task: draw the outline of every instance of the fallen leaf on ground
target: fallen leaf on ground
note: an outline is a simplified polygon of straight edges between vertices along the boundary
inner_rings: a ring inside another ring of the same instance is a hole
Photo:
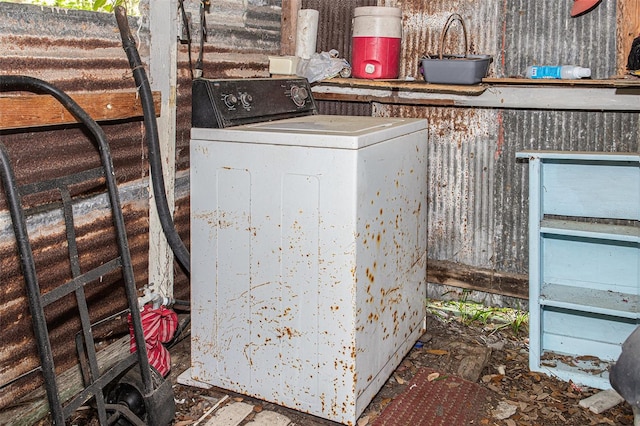
[[[437,349],[430,349],[426,351],[429,354],[436,355],[440,356],[449,354],[449,352],[445,350]]]
[[[427,377],[428,382],[431,382],[439,378],[440,377],[440,373],[436,372],[429,374]]]
[[[500,401],[497,407],[492,411],[493,417],[499,420],[503,420],[507,419],[516,413],[517,407],[513,405],[506,401]]]
[[[392,400],[391,398],[385,398],[381,401],[380,405],[382,409],[383,408],[387,406]]]

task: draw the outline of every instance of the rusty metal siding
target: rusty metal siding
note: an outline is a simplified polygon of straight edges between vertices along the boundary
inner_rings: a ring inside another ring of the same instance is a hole
[[[528,65],[580,65],[593,68],[594,78],[607,78],[615,73],[616,49],[616,2],[602,2],[592,12],[572,19],[569,13],[571,4],[548,0],[534,2],[526,0],[509,1],[505,0],[491,0],[470,2],[463,0],[440,0],[425,2],[418,0],[402,2],[404,31],[401,64],[401,78],[408,76],[421,78],[418,72],[418,61],[425,53],[437,55],[442,47],[443,53],[461,53],[464,49],[461,26],[455,22],[449,29],[444,44],[440,47],[440,37],[447,17],[453,13],[459,13],[464,19],[468,37],[468,49],[470,53],[492,55],[494,59],[489,69],[489,76],[496,77],[523,76]]]
[[[494,267],[493,239],[497,225],[494,221],[496,207],[493,193],[496,145],[494,137],[498,132],[497,111],[484,109],[434,108],[399,106],[389,106],[374,104],[373,116],[419,117],[427,119],[429,126],[429,141],[427,153],[428,193],[427,205],[428,237],[428,258],[444,260],[486,268]]]
[[[419,73],[419,61],[425,54],[436,55],[442,50],[443,54],[452,53],[463,53],[465,49],[462,27],[458,22],[454,22],[447,32],[444,44],[440,46],[440,40],[447,18],[453,13],[459,13],[464,20],[468,38],[468,52],[476,54],[487,54],[496,55],[499,49],[501,22],[502,1],[498,0],[469,1],[465,0],[441,0],[424,2],[419,0],[402,1],[403,19],[403,41],[402,45],[400,78],[411,77],[422,79]]]
[[[0,73],[5,74],[23,74],[43,79],[54,83],[64,91],[131,90],[134,86],[126,57],[122,49],[114,16],[109,14],[87,12],[9,3],[0,3],[0,49],[3,59],[0,65]],[[131,19],[132,28],[136,21]]]
[[[589,13],[573,18],[569,14],[571,2],[561,2],[546,0],[533,2],[526,0],[504,1],[502,17],[499,21],[504,22],[502,56],[500,61],[496,61],[499,69],[498,76],[524,75],[527,65],[579,65],[589,67],[593,70],[593,78],[608,78],[616,73],[616,1],[601,2]]]
[[[21,272],[17,265],[14,243],[4,238],[0,250],[2,258],[3,286],[2,302],[3,308],[0,322],[3,328],[3,346],[0,355],[0,384],[4,385],[20,375],[30,371],[39,365]],[[70,361],[76,359],[74,338],[79,328],[74,298],[70,295],[64,302],[48,307],[45,311],[50,327],[54,359],[61,372],[70,366]],[[68,256],[65,245],[60,243],[66,238],[61,234],[37,240],[34,245],[34,254],[38,263],[43,266],[42,283],[43,287],[69,275]],[[100,285],[90,287],[87,296],[91,309],[92,318],[97,319],[122,310],[126,305],[123,288],[117,276],[105,277]],[[96,220],[78,231],[79,237],[85,241],[79,248],[82,254],[80,261],[86,266],[99,264],[101,259],[113,248],[113,235],[103,231],[108,225]],[[131,251],[144,252],[148,245],[148,215],[146,209],[136,210],[126,208],[124,212]],[[17,398],[24,395],[42,383],[39,374],[31,374],[3,389],[0,395],[0,407],[5,407],[15,402]],[[97,327],[94,334],[99,341],[108,334],[126,332],[126,318],[122,316],[119,321],[115,321],[106,328]],[[138,280],[147,278],[147,260],[137,255],[134,259],[134,270]],[[104,220],[110,219],[107,215]]]
[[[638,113],[603,113],[599,112],[490,110],[475,108],[442,108],[376,105],[372,114],[426,117],[429,121],[430,136],[429,153],[429,257],[505,272],[527,274],[527,179],[525,167],[515,162],[515,151],[525,149],[591,150],[596,151],[638,151],[639,117]],[[496,77],[522,75],[527,65],[547,63],[579,64],[593,67],[595,76],[606,77],[615,71],[615,3],[602,4],[592,12],[579,18],[569,18],[569,6],[550,1],[536,2],[513,2],[503,1],[469,2],[443,1],[427,2],[403,2],[405,33],[403,44],[404,75],[414,75],[413,63],[425,52],[438,52],[441,28],[451,12],[461,13],[467,25],[471,53],[491,53],[495,59],[490,71]],[[446,45],[449,50],[462,43],[458,33],[448,34]]]
[[[378,116],[422,117],[429,121],[428,176],[428,259],[444,260],[507,273],[527,274],[528,268],[528,178],[526,165],[515,160],[516,151],[541,149],[577,151],[634,152],[639,151],[640,113],[565,111],[497,110],[488,109],[375,105],[371,114]]]
[[[48,81],[68,92],[134,91],[135,86],[113,15],[0,2],[0,73],[29,75]],[[0,325],[3,330],[3,344],[0,350],[0,408],[10,404],[40,383],[39,374],[29,375],[7,387],[6,383],[34,368],[39,364],[12,232],[6,210],[4,191],[0,191],[0,224],[5,231],[0,235],[2,278]],[[134,270],[138,283],[145,284],[148,277],[148,206],[146,146],[142,121],[127,120],[102,124],[110,145],[119,186],[123,192],[123,206]],[[78,124],[54,127],[1,132],[0,138],[12,154],[20,184],[60,175],[99,163],[96,149]],[[104,254],[114,249],[109,213],[86,212],[79,219],[77,231],[80,238],[81,262],[87,265],[99,263]],[[52,344],[57,365],[62,372],[71,365],[75,348],[72,342],[78,327],[74,312],[74,300],[70,299],[46,311],[51,322]],[[37,260],[43,267],[42,283],[45,287],[69,275],[69,261],[65,243],[59,239],[65,234],[41,228],[34,242]],[[89,293],[92,315],[99,317],[124,309],[126,303],[118,276],[108,277]],[[137,34],[144,48],[148,36],[143,27]],[[47,220],[55,222],[56,211],[51,211]],[[131,28],[137,28],[137,19],[130,19]],[[107,328],[127,332],[121,325]]]
[[[428,253],[430,259],[447,261],[497,271],[526,275],[528,268],[528,240],[527,236],[528,180],[526,166],[515,161],[515,152],[524,149],[540,149],[637,152],[640,117],[639,113],[611,112],[510,110],[477,108],[447,108],[374,104],[372,115],[388,116],[423,117],[429,120],[429,178]],[[539,2],[496,0],[473,2],[458,0],[439,0],[427,2],[413,0],[402,2],[404,31],[401,76],[417,76],[416,62],[424,53],[438,51],[441,31],[447,16],[454,12],[462,14],[467,27],[471,52],[494,55],[489,76],[500,77],[523,76],[526,66],[533,64],[574,64],[592,67],[595,78],[607,78],[615,72],[615,43],[616,11],[615,2],[603,2],[590,13],[577,18],[569,17],[570,5],[549,0]],[[448,52],[461,48],[460,26],[453,25],[444,43]]]

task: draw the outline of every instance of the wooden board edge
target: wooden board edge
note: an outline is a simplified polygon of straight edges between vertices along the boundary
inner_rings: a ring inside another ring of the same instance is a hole
[[[523,274],[515,274],[499,272],[460,264],[453,262],[429,259],[427,262],[427,282],[435,284],[441,284],[449,286],[479,291],[524,299],[528,299],[528,276]]]
[[[63,105],[50,95],[21,94],[17,95],[0,96],[0,130],[18,129],[77,123],[77,119],[70,114]],[[69,96],[97,122],[104,121],[121,120],[142,117],[144,112],[137,92],[102,92],[100,93],[69,93]],[[153,95],[153,100],[156,116],[160,116],[161,106],[161,93],[156,91]]]

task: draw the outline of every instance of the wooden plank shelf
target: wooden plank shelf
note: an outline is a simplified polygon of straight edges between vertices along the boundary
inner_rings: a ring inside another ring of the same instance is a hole
[[[483,84],[494,85],[523,85],[540,86],[544,85],[551,86],[560,86],[607,87],[620,88],[627,87],[631,88],[636,87],[640,87],[640,78],[632,76],[623,78],[601,79],[577,79],[573,80],[553,79],[533,79],[514,77],[516,78],[484,78],[482,81]]]
[[[428,83],[422,80],[402,80],[398,79],[380,80],[375,80],[352,78],[332,78],[316,83],[316,85],[321,85],[358,88],[370,88],[389,89],[398,91],[403,90],[422,92],[461,94],[473,96],[479,95],[492,86],[497,85],[540,86],[550,86],[554,87],[569,86],[621,88],[623,87],[640,88],[640,78],[631,76],[627,78],[603,79],[578,79],[574,80],[548,79],[506,78],[483,78],[481,84],[470,85],[438,84]]]
[[[407,91],[457,94],[474,96],[479,95],[487,89],[486,85],[479,84],[475,85],[460,85],[432,84],[417,80],[412,81],[406,80],[374,80],[351,78],[332,78],[320,82],[322,85],[344,87],[359,88],[380,89],[398,91]]]
[[[348,78],[333,78],[314,83],[312,87],[314,98],[321,101],[356,102],[376,102],[385,104],[432,106],[475,107],[509,109],[578,110],[611,111],[640,111],[640,79],[582,80],[552,80],[542,81],[530,79],[485,79],[482,84],[472,85],[458,85],[430,84],[420,80],[409,81],[401,80],[372,80]]]
[[[79,122],[56,99],[49,95],[24,94],[0,95],[0,130],[8,130],[68,124],[73,124]],[[129,92],[87,93],[68,93],[94,120],[99,121],[124,120],[143,116],[142,106],[137,91]],[[156,115],[160,115],[161,92],[153,92],[153,97]]]

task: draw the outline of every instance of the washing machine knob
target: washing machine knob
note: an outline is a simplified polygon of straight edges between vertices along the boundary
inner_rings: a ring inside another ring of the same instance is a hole
[[[309,96],[307,89],[303,87],[296,86],[292,86],[291,91],[291,96],[294,103],[298,106],[304,106],[306,100]]]
[[[245,107],[249,107],[251,104],[251,103],[253,100],[252,96],[248,93],[245,92],[240,95],[240,100],[243,106]]]
[[[233,94],[228,94],[230,95],[226,95],[222,98],[226,106],[230,109],[234,109],[238,101],[238,98]]]

